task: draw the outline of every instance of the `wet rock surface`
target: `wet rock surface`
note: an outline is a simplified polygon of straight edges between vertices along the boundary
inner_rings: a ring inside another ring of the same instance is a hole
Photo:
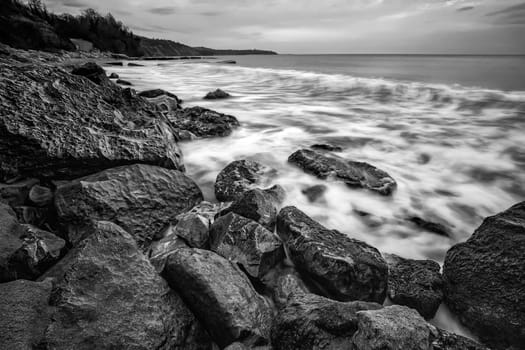
[[[322,143],[324,144],[314,144],[310,146],[311,149],[316,150],[326,151],[337,152],[341,152],[343,151],[342,147],[330,144],[326,144]]]
[[[168,115],[169,119],[178,129],[189,132],[198,137],[222,137],[230,135],[233,131],[235,129],[241,125],[235,117],[201,107],[192,107],[180,110]]]
[[[356,300],[371,301],[382,303],[386,296],[388,269],[385,261],[376,249],[361,241],[353,239],[335,230],[329,230],[313,220],[301,211],[294,207],[285,207],[280,212],[277,219],[277,231],[283,242],[288,249],[290,257],[298,269],[305,275],[309,277],[323,288],[326,295],[337,300],[344,301]]]
[[[170,224],[175,222],[178,215],[189,210],[202,201],[202,193],[196,184],[181,172],[154,166],[137,164],[115,168],[75,180],[59,187],[56,192],[55,202],[59,220],[68,230],[69,240],[74,244],[84,237],[83,227],[88,226],[91,220],[107,220],[115,222],[134,236],[140,246],[144,247],[157,235]]]
[[[445,301],[452,310],[457,313],[462,323],[475,333],[487,345],[496,349],[504,349],[511,346],[519,348],[525,344],[525,254],[525,202],[521,202],[501,213],[485,219],[481,225],[466,242],[457,244],[450,249],[447,253],[443,269],[445,284]]]
[[[367,163],[347,160],[339,157],[326,155],[312,150],[302,149],[292,154],[288,159],[289,162],[299,167],[305,171],[321,179],[326,179],[344,182],[348,187],[365,188],[377,192],[383,195],[390,195],[396,189],[397,185],[394,179],[387,173]]]
[[[222,99],[226,98],[231,97],[231,95],[224,91],[220,89],[215,89],[217,90],[207,93],[204,99],[212,100],[215,99]]]
[[[272,291],[272,296],[275,303],[278,308],[286,307],[289,299],[297,295],[301,295],[309,292],[308,288],[302,280],[295,268],[291,267],[284,267],[276,271],[275,276],[271,282],[269,283]]]

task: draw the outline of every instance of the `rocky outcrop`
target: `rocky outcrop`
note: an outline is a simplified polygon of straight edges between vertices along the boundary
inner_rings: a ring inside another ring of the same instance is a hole
[[[374,310],[383,307],[378,304],[358,301],[352,302],[338,302],[312,294],[301,294],[293,297],[285,308],[280,311],[272,329],[272,344],[276,350],[326,349],[327,350],[352,349],[352,338],[357,329],[357,312],[364,310]]]
[[[189,210],[194,206],[202,201],[202,193],[196,184],[181,172],[154,166],[138,164],[134,165],[118,167],[72,181],[59,187],[56,192],[55,204],[60,223],[67,228],[69,241],[76,243],[85,236],[84,228],[89,226],[91,220],[105,220],[114,222],[133,235],[140,246],[144,247],[168,225],[175,222],[178,215]]]
[[[206,99],[210,100],[217,99],[222,99],[226,98],[231,97],[231,95],[220,89],[215,89],[217,90],[207,93],[207,95],[203,98]]]
[[[120,348],[135,349],[193,349],[192,345],[198,341],[188,338],[189,330],[198,326],[193,314],[187,309],[178,295],[169,289],[168,285],[156,272],[147,259],[139,250],[132,236],[111,222],[96,222],[93,227],[93,232],[63,259],[46,273],[43,278],[53,278],[54,286],[50,303],[53,308],[52,320],[45,334],[45,343],[48,348],[57,349],[116,349]]]
[[[172,169],[183,169],[182,156],[173,135],[174,131],[154,105],[141,98],[123,94],[122,90],[114,84],[100,86],[82,77],[71,74],[57,67],[36,63],[20,63],[13,60],[3,60],[0,64],[0,99],[1,103],[0,122],[0,181],[21,177],[71,179],[108,168],[133,163],[141,163],[157,165]]]
[[[240,126],[238,120],[233,116],[223,114],[201,107],[189,107],[169,114],[169,119],[177,128],[191,133],[198,137],[221,137],[230,135],[234,129]]]
[[[225,216],[218,218],[211,227],[210,234],[210,245],[211,249],[227,259],[236,262],[246,271],[248,275],[254,278],[261,278],[267,273],[277,264],[284,259],[285,256],[282,244],[275,235],[256,222],[241,216],[234,213],[230,213]]]
[[[257,294],[247,277],[232,263],[213,252],[197,249],[181,249],[174,252],[168,259],[164,275],[171,287],[179,291],[188,306],[207,329],[215,342],[222,348],[238,340],[248,346],[267,344],[271,325],[271,311],[262,297]]]
[[[383,195],[390,195],[395,190],[397,185],[394,179],[387,173],[367,163],[347,160],[339,157],[326,155],[312,150],[302,149],[292,154],[288,159],[289,162],[299,167],[305,171],[321,179],[326,179],[343,182],[348,186],[354,188],[365,188],[379,193]]]
[[[445,284],[445,302],[459,316],[460,320],[486,344],[497,349],[504,349],[511,346],[521,348],[525,342],[525,206],[524,201],[495,216],[486,218],[481,225],[466,242],[457,244],[450,249],[447,253],[443,269]]]
[[[238,160],[229,164],[218,174],[215,185],[215,195],[217,199],[222,202],[228,202],[234,200],[247,190],[259,187],[264,187],[268,185],[271,178],[275,176],[276,170],[273,169],[256,162],[248,160]]]
[[[297,268],[305,275],[310,278],[322,288],[325,295],[340,301],[362,300],[382,303],[385,299],[387,286],[388,270],[386,263],[377,249],[335,230],[330,230],[313,220],[295,207],[285,207],[280,212],[277,219],[277,232],[288,249],[289,255]]]
[[[405,259],[395,255],[384,255],[389,267],[388,288],[388,296],[395,304],[404,305],[417,310],[425,319],[429,319],[433,318],[443,298],[443,281],[440,272],[440,265],[434,261],[428,260],[419,260]]]

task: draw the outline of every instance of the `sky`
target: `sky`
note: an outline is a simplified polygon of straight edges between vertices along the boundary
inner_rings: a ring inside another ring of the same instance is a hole
[[[43,0],[47,7],[54,12],[78,14],[85,8],[93,8],[103,14],[110,12],[137,34],[154,38],[169,39],[192,46],[204,46],[219,49],[268,49],[283,53],[301,54],[314,53],[407,53],[428,54],[432,53],[451,54],[525,54],[525,1],[511,0]]]

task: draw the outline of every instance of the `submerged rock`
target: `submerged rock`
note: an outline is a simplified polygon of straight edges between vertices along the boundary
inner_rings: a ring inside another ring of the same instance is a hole
[[[178,291],[183,297],[185,302],[204,325],[215,342],[222,348],[238,340],[248,346],[259,345],[265,345],[269,342],[271,322],[271,312],[267,304],[262,297],[257,294],[247,277],[232,263],[213,252],[197,249],[181,249],[174,252],[168,259],[164,275],[171,287]]]
[[[457,244],[447,252],[443,269],[445,284],[445,302],[459,317],[462,323],[489,346],[498,349],[504,349],[511,346],[521,348],[525,342],[525,201],[507,210],[494,216],[486,218],[481,225],[466,242]]]
[[[389,270],[388,296],[395,304],[404,305],[416,309],[425,319],[429,319],[433,318],[443,299],[443,281],[440,272],[440,265],[432,260],[418,260],[404,259],[395,255],[385,255]]]
[[[214,137],[221,136],[221,137],[230,135],[234,129],[240,126],[238,120],[233,116],[220,113],[201,107],[192,107],[180,110],[170,114],[168,116],[170,120],[178,129],[190,132],[197,137]]]
[[[309,202],[315,202],[321,199],[328,188],[327,186],[323,185],[316,185],[309,187],[302,190],[300,191],[308,198]]]
[[[280,212],[277,219],[277,232],[288,249],[289,255],[297,268],[321,287],[326,296],[341,301],[362,300],[382,303],[386,295],[388,272],[387,264],[377,249],[361,241],[350,238],[346,235],[336,230],[330,230],[313,220],[301,211],[294,207],[285,207]]]
[[[409,217],[407,220],[413,223],[419,227],[427,231],[438,234],[439,235],[447,237],[452,237],[451,229],[441,223],[437,223],[425,220],[419,217],[413,216],[415,217]]]
[[[288,159],[289,162],[299,167],[308,173],[312,174],[321,179],[327,179],[344,182],[348,187],[359,187],[369,189],[384,195],[390,195],[395,189],[397,185],[394,179],[387,173],[367,163],[351,161],[335,156],[329,156],[312,150],[302,149],[292,154]]]
[[[146,247],[150,241],[169,225],[175,222],[178,215],[189,210],[202,201],[202,194],[198,186],[190,179],[181,172],[153,166],[136,164],[136,165],[118,167],[75,180],[59,187],[56,192],[55,203],[59,220],[68,230],[69,240],[73,243],[80,241],[85,235],[84,228],[89,227],[91,220],[108,220],[114,222],[133,235],[141,247]]]
[[[207,93],[207,95],[203,98],[206,99],[222,99],[230,97],[231,95],[220,89],[216,89],[215,91]]]

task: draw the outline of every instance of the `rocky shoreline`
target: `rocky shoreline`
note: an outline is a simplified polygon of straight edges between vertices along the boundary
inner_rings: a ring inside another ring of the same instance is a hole
[[[467,241],[453,246],[447,253],[443,270],[432,260],[412,260],[384,253],[346,233],[326,228],[294,206],[283,206],[287,192],[275,180],[275,170],[259,162],[235,159],[218,174],[215,184],[216,203],[204,202],[200,187],[185,174],[184,159],[177,142],[208,137],[226,137],[240,125],[235,117],[200,107],[185,108],[176,95],[159,89],[140,92],[114,84],[98,64],[74,62],[58,55],[17,50],[1,45],[0,50],[0,310],[0,343],[7,349],[373,349],[522,349],[525,343],[525,201],[485,220]],[[388,173],[367,163],[340,158],[332,145],[314,145],[310,149],[290,150],[290,163],[319,178],[387,196],[395,196],[396,182]],[[428,324],[443,301],[484,345]],[[324,190],[320,187],[307,194],[315,199]]]

